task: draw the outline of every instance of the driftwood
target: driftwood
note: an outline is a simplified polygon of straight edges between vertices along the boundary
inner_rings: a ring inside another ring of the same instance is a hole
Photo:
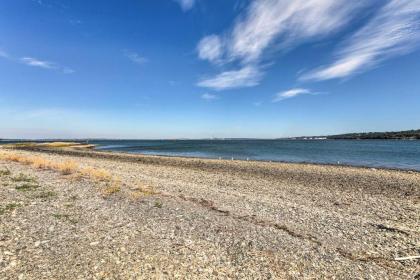
[[[420,254],[419,256],[415,256],[399,257],[395,258],[396,262],[397,261],[409,260],[420,259]]]

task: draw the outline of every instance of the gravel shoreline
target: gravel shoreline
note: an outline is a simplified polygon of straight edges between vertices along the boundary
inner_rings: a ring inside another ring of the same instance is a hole
[[[338,166],[160,157],[65,149],[34,150],[20,150],[15,152],[24,155],[38,155],[54,161],[73,160],[82,166],[90,166],[107,170],[124,182],[120,192],[105,197],[101,192],[102,185],[86,178],[74,178],[49,170],[42,170],[16,163],[0,161],[0,279],[7,279],[204,279],[331,279],[420,279],[420,260],[395,261],[395,257],[420,255],[420,172]],[[151,186],[156,192],[146,195],[134,195],[138,184]],[[24,174],[29,182],[19,181],[19,174]]]

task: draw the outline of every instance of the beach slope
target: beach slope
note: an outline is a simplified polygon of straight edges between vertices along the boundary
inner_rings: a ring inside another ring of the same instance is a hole
[[[0,279],[130,279],[178,278],[295,279],[319,279],[326,278],[347,279],[417,279],[420,275],[419,259],[401,260],[397,258],[420,256],[420,176],[419,172],[337,166],[176,158],[133,155],[51,147],[36,149],[1,149],[0,170]]]

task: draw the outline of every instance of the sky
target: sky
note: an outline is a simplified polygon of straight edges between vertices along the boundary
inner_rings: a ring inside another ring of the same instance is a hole
[[[127,1],[80,0],[1,0],[0,5],[0,138],[111,138],[144,139],[232,137],[272,138],[370,131],[394,131],[420,128],[420,1],[414,0],[134,0]]]

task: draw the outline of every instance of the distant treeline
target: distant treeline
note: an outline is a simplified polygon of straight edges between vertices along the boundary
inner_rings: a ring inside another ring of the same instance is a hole
[[[420,139],[420,129],[416,130],[412,130],[395,132],[380,132],[358,133],[352,133],[337,135],[326,136],[327,139]]]

